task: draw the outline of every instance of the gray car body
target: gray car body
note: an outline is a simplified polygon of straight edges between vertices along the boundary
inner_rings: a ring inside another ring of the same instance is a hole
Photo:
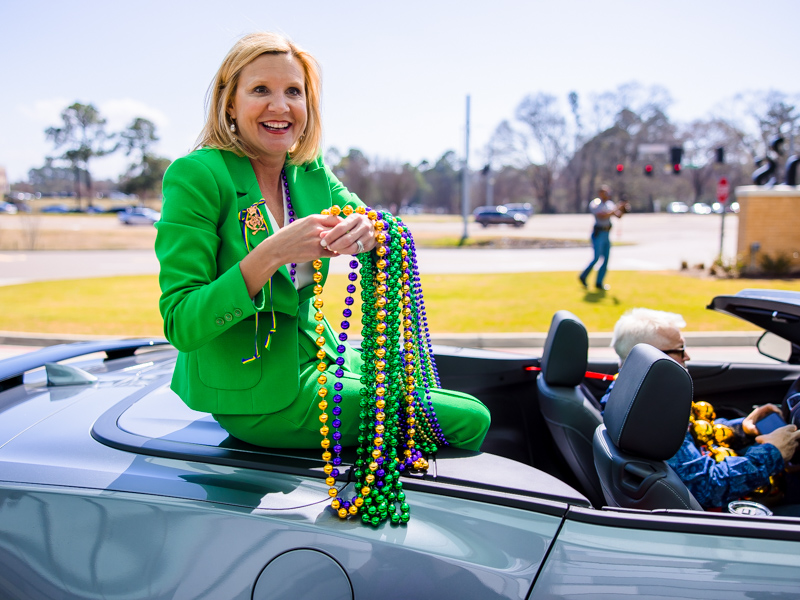
[[[791,598],[800,592],[800,519],[683,511],[644,511],[592,508],[581,493],[538,468],[492,454],[446,450],[433,457],[427,474],[403,478],[413,516],[407,525],[370,527],[332,514],[318,453],[258,449],[228,438],[209,415],[189,410],[168,388],[176,353],[171,347],[135,340],[54,347],[0,363],[0,509],[0,597],[5,599],[74,598],[223,598],[227,599],[342,598],[582,598]],[[525,361],[500,353],[439,348],[440,370],[476,374],[475,364],[509,379]],[[342,476],[343,496],[349,496],[353,488]],[[65,373],[44,364],[69,363]]]

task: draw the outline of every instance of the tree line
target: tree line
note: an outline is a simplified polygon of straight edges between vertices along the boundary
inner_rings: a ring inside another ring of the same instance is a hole
[[[545,92],[528,95],[517,106],[513,117],[499,123],[486,146],[477,152],[485,166],[466,172],[471,207],[530,201],[540,213],[583,212],[601,184],[610,184],[618,197],[627,200],[635,211],[648,211],[674,200],[689,202],[713,202],[718,178],[726,176],[732,188],[751,183],[755,167],[766,159],[769,151],[777,172],[790,161],[785,156],[799,147],[797,99],[778,91],[742,93],[720,105],[711,116],[683,123],[672,120],[668,113],[672,101],[665,88],[628,83],[610,91],[581,98],[573,91],[563,100]],[[153,122],[137,117],[122,132],[106,133],[106,121],[92,104],[75,103],[61,113],[62,124],[44,131],[61,155],[47,158],[43,167],[29,171],[30,184],[40,190],[71,180],[78,197],[85,191],[92,198],[91,160],[120,150],[133,160],[118,180],[121,192],[158,196],[162,176],[170,161],[151,152],[158,138]],[[325,154],[326,162],[345,185],[369,204],[397,212],[414,211],[460,213],[464,166],[458,153],[450,149],[433,162],[399,163],[368,157],[356,147],[343,153],[332,147]],[[680,171],[670,161],[672,148],[681,148]]]
[[[122,193],[138,195],[142,198],[160,193],[161,178],[171,161],[152,152],[152,146],[159,141],[154,122],[142,117],[135,117],[128,126],[119,132],[110,132],[106,130],[107,121],[93,104],[75,102],[63,110],[60,116],[62,124],[45,129],[45,136],[61,154],[47,157],[43,166],[29,170],[28,177],[30,186],[37,192],[45,194],[63,193],[71,189],[79,203],[85,196],[90,206],[94,197],[90,165],[94,159],[121,152],[132,159],[125,171],[119,178],[118,188]]]
[[[479,151],[486,166],[468,173],[470,207],[530,201],[540,213],[584,212],[600,185],[607,184],[636,211],[651,211],[672,201],[714,203],[718,179],[725,176],[732,188],[752,183],[754,171],[771,155],[779,183],[781,169],[792,163],[788,155],[800,147],[797,100],[777,91],[742,93],[719,106],[711,116],[683,123],[672,120],[667,113],[672,102],[666,89],[629,83],[614,90],[589,96],[585,101],[572,91],[562,104],[556,96],[543,92],[524,97],[517,106],[513,118],[499,123],[487,145]],[[351,150],[344,156],[331,149],[325,157],[343,183],[369,204],[386,206],[389,210],[417,206],[426,211],[458,213],[461,209],[462,162],[454,151],[445,152],[434,164],[424,161],[418,165],[371,162],[358,150]],[[672,163],[673,149],[680,149],[679,169]],[[777,144],[782,153],[769,152]]]

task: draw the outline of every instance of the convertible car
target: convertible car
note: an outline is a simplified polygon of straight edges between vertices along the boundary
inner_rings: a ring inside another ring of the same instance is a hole
[[[715,297],[709,306],[764,328],[760,348],[777,359],[773,365],[691,361],[688,372],[650,346],[637,346],[619,376],[602,425],[594,403],[616,371],[615,362],[587,361],[588,336],[577,316],[558,311],[541,357],[459,348],[435,347],[442,386],[474,393],[490,407],[494,421],[480,454],[445,448],[429,458],[429,468],[401,478],[413,516],[406,525],[364,526],[359,519],[341,520],[331,509],[319,452],[261,449],[229,437],[208,414],[190,411],[168,387],[177,352],[162,340],[127,340],[54,346],[0,362],[0,597],[7,599],[103,598],[322,599],[384,598],[490,599],[594,598],[796,598],[800,592],[800,520],[740,502],[726,512],[701,511],[664,463],[676,435],[682,438],[691,399],[710,401],[722,417],[748,413],[754,401],[782,403],[800,377],[800,293],[746,290],[736,295]],[[624,421],[609,418],[612,402],[626,408]],[[349,468],[338,479],[344,496],[352,485]]]

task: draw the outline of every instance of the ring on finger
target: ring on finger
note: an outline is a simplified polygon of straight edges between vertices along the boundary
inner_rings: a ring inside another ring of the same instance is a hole
[[[362,240],[356,240],[356,244],[358,251],[359,254],[364,252],[365,249],[363,243],[360,241]]]

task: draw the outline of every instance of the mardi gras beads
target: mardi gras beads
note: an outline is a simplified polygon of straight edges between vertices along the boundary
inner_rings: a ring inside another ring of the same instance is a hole
[[[714,457],[717,462],[721,462],[729,457],[737,456],[737,454],[730,446],[735,435],[732,429],[726,425],[715,423],[716,414],[714,408],[710,403],[704,401],[692,402],[692,410],[690,414],[690,432],[702,451]]]
[[[422,453],[434,452],[447,442],[436,419],[429,389],[439,385],[424,309],[412,236],[400,220],[387,213],[366,209],[334,206],[324,213],[347,216],[354,211],[367,215],[373,223],[377,243],[374,251],[361,255],[360,272],[362,312],[362,365],[356,461],[352,470],[357,494],[350,500],[341,500],[332,493],[332,506],[341,518],[360,514],[362,522],[375,526],[388,519],[395,524],[406,523],[411,515],[399,474],[406,469],[426,469],[428,464]],[[339,338],[336,378],[342,377],[345,347],[358,276],[359,262],[354,259],[349,262],[351,268]],[[338,432],[342,383],[338,382],[334,384],[333,432],[335,457],[330,474],[334,477],[341,462]],[[420,381],[427,402],[421,401],[419,390]]]
[[[338,494],[335,484],[338,473],[331,461],[332,456],[330,451],[331,441],[328,436],[330,429],[328,424],[329,416],[326,410],[328,406],[327,368],[326,358],[327,354],[324,348],[325,340],[323,334],[325,327],[323,322],[324,316],[322,309],[324,303],[321,296],[323,290],[321,269],[322,261],[318,259],[312,262],[314,270],[312,277],[314,284],[313,290],[314,296],[313,306],[316,310],[314,317],[317,322],[315,329],[317,337],[315,341],[318,348],[316,357],[319,361],[317,365],[318,374],[317,381],[319,387],[317,391],[318,405],[320,411],[319,420],[321,424],[320,431],[322,438],[320,444],[323,449],[322,458],[325,462],[323,469],[326,475],[326,483],[329,487],[329,495],[335,502]]]
[[[690,432],[704,454],[712,456],[716,462],[722,462],[728,458],[738,456],[738,453],[730,446],[735,440],[736,434],[732,428],[722,423],[715,423],[716,414],[714,408],[710,403],[704,401],[692,402],[692,410],[690,414]],[[782,494],[781,484],[782,478],[771,474],[768,483],[750,492],[745,498],[761,501],[779,500]]]

